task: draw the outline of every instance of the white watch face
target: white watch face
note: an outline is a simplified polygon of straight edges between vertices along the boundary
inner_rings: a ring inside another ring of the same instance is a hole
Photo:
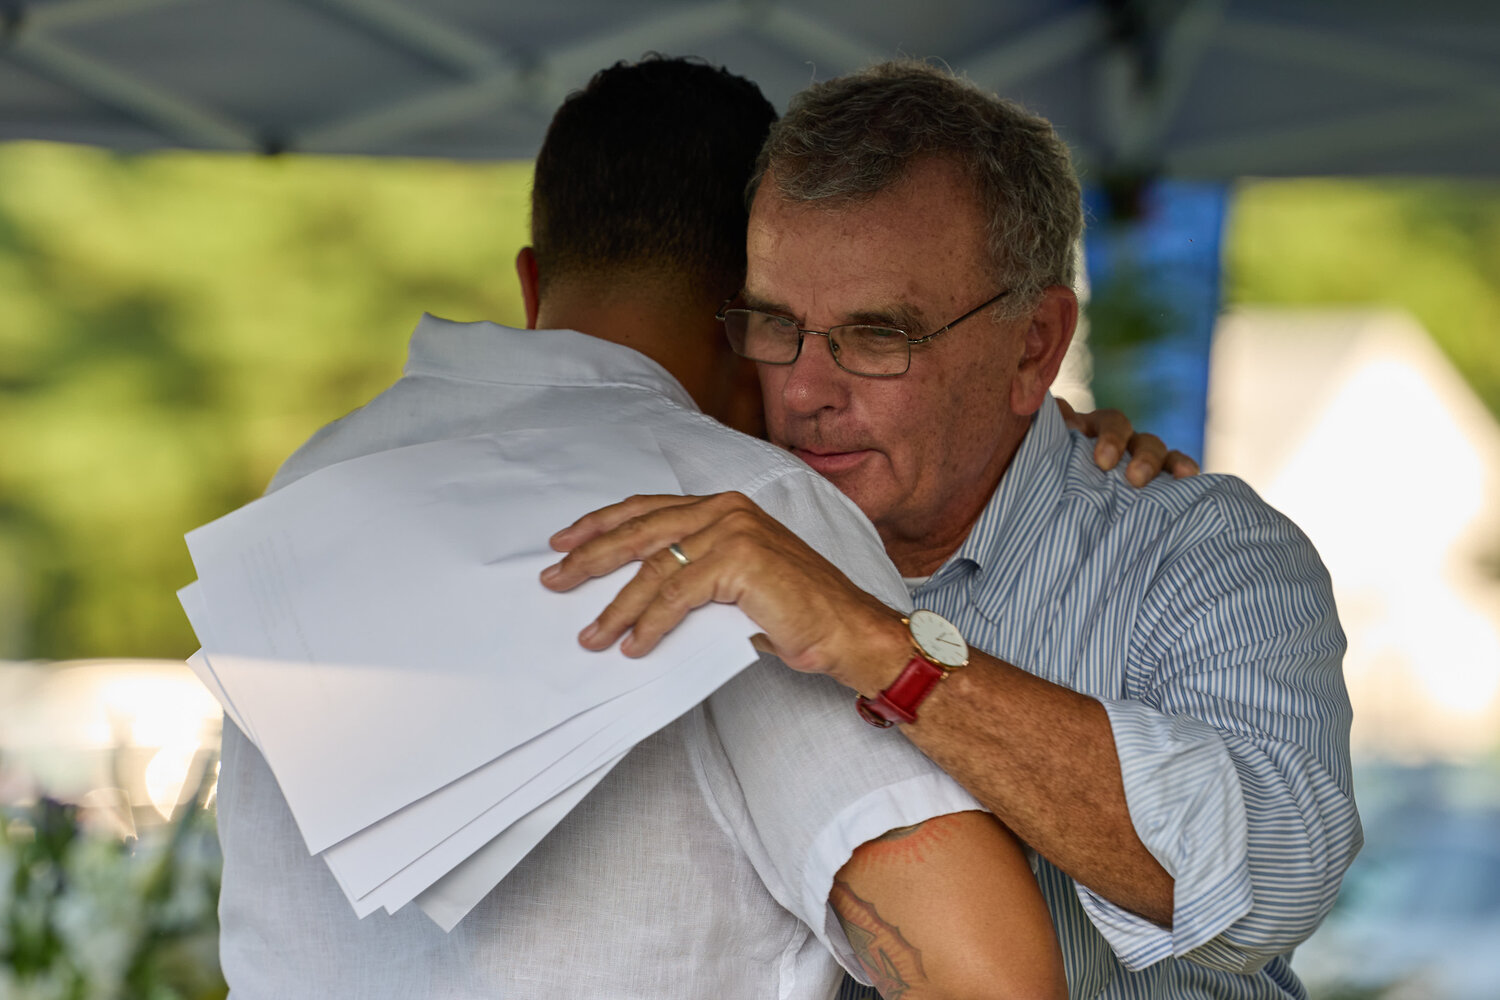
[[[910,632],[917,647],[930,661],[945,667],[954,668],[966,665],[969,657],[968,645],[956,627],[941,616],[932,611],[916,610],[909,617]]]

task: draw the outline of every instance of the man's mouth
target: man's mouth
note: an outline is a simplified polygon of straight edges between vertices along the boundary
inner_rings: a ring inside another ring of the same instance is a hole
[[[843,451],[829,449],[793,447],[791,452],[805,462],[816,471],[825,476],[832,476],[848,472],[866,460],[873,453],[866,449]]]

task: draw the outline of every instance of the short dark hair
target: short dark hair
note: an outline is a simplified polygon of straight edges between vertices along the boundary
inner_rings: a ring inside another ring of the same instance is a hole
[[[859,201],[900,182],[922,159],[938,157],[958,165],[973,182],[976,202],[986,221],[990,264],[998,283],[1016,290],[1003,308],[1028,309],[1048,285],[1073,285],[1076,271],[1075,248],[1083,226],[1080,189],[1067,148],[1048,121],[941,68],[912,60],[893,60],[810,87],[793,98],[785,118],[773,127],[749,189],[751,194],[769,169],[778,195],[796,201]]]
[[[637,63],[621,62],[596,74],[585,88],[570,95],[553,118],[536,163],[532,202],[532,240],[544,293],[549,281],[626,272],[651,272],[684,276],[717,294],[732,295],[744,279],[747,212],[742,195],[762,142],[777,113],[754,83],[700,60],[649,54]]]

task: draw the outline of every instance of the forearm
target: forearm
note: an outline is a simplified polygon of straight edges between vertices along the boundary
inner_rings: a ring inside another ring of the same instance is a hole
[[[1132,825],[1108,715],[1098,701],[1035,676],[971,647],[970,665],[952,672],[922,704],[916,723],[902,727],[907,737],[1001,819],[1018,837],[1079,882],[1110,901],[1165,927],[1173,921],[1173,879],[1145,847]],[[889,684],[911,651],[909,634],[898,616],[889,611],[863,619],[860,643],[833,659],[832,674],[848,687],[871,697]]]
[[[1006,823],[1018,836],[1063,871],[1099,895],[1166,928],[1172,926],[1173,879],[1142,843],[1131,821],[1109,718],[1098,701],[1054,684],[976,651],[969,667],[953,673],[924,704],[917,723],[904,728],[908,737]]]
[[[1300,944],[1326,915],[1361,837],[1353,799],[1313,753],[1299,745],[1222,731],[1192,716],[1170,715],[1131,700],[1102,703],[978,655],[970,667],[951,675],[926,702],[916,724],[904,727],[908,736],[1037,850],[1100,899],[1084,903],[1129,967],[1139,968],[1172,954],[1227,972],[1248,973]],[[1131,819],[1132,807],[1152,845],[1149,850]],[[1131,747],[1126,769],[1121,766],[1116,744]],[[1111,911],[1102,900],[1145,919]]]

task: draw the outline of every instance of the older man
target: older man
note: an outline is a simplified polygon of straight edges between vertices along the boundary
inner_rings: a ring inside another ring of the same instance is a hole
[[[580,640],[642,654],[691,609],[708,601],[737,602],[765,631],[768,643],[791,667],[831,675],[858,694],[857,710],[877,726],[901,722],[906,736],[956,777],[1041,856],[1037,873],[1060,936],[1074,997],[1301,997],[1289,952],[1318,925],[1361,841],[1348,761],[1349,708],[1340,669],[1343,644],[1325,571],[1303,534],[1229,477],[1157,481],[1139,492],[1093,466],[1083,440],[1063,427],[1047,395],[1077,321],[1072,248],[1082,226],[1078,186],[1064,146],[1046,122],[937,70],[903,61],[815,86],[797,98],[764,147],[750,221],[744,292],[721,313],[731,345],[760,365],[769,437],[830,479],[870,517],[921,610],[904,619],[861,592],[742,497],[636,498],[585,518],[553,539],[568,555],[542,579],[560,589],[639,557],[645,566]]]

